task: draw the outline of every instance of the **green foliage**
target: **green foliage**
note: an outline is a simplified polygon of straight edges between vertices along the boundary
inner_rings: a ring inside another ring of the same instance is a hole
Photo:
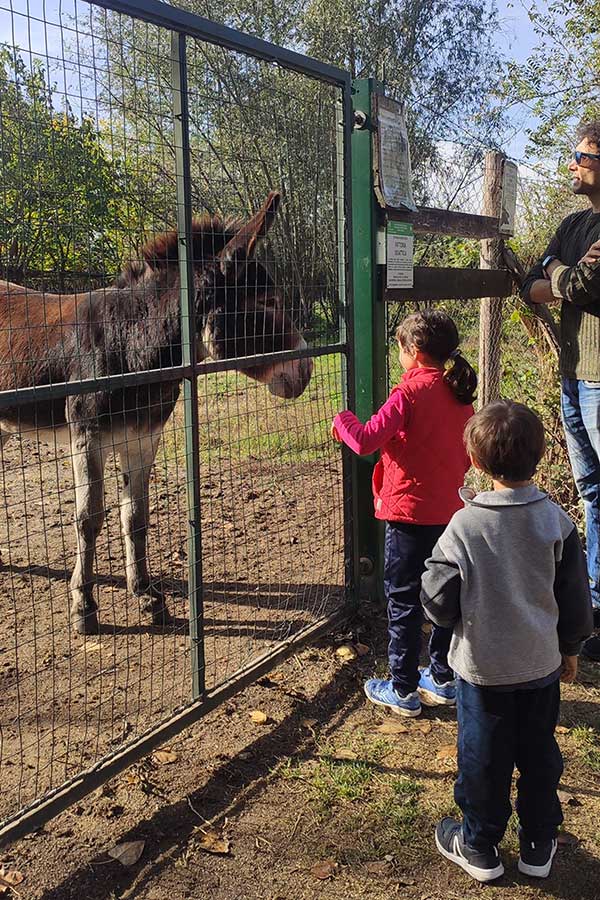
[[[593,728],[580,726],[572,729],[571,736],[577,747],[582,760],[595,774],[600,774],[600,744],[598,740],[598,736]]]
[[[531,151],[546,160],[552,150],[564,153],[572,148],[572,128],[578,121],[597,117],[600,113],[598,86],[600,75],[600,0],[553,0],[549,3],[537,1],[529,5],[529,16],[538,39],[537,45],[523,64],[509,63],[500,96],[503,104],[525,103],[531,119],[537,123],[529,132]]]
[[[86,116],[79,122],[69,108],[59,111],[54,108],[52,91],[42,67],[36,60],[29,69],[20,55],[0,46],[0,112],[2,165],[0,176],[0,267],[10,279],[20,280],[33,270],[49,274],[45,284],[60,290],[75,286],[78,280],[85,284],[91,274],[118,270],[123,250],[123,237],[129,225],[124,197],[127,173],[121,160],[108,152],[94,122]]]

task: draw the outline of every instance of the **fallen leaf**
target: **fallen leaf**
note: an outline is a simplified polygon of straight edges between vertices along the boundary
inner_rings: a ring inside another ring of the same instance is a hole
[[[85,641],[81,648],[84,653],[101,651],[102,647],[102,643],[98,641],[95,642]]]
[[[354,647],[350,645],[346,644],[339,647],[336,651],[336,656],[344,662],[350,662],[356,660],[358,655]]]
[[[313,865],[310,870],[311,875],[316,878],[323,880],[325,880],[333,876],[337,868],[337,864],[335,860],[331,858],[328,858]]]
[[[453,744],[449,745],[445,745],[440,748],[436,754],[436,759],[443,760],[456,759],[457,754],[457,750],[456,745]]]
[[[562,734],[566,734],[570,733],[571,729],[569,727],[561,725],[557,725],[555,729],[556,733]]]
[[[2,865],[0,868],[0,893],[4,893],[11,888],[23,882],[25,877],[22,873],[16,870],[7,869]]]
[[[380,733],[385,734],[395,734],[408,733],[410,732],[410,728],[398,722],[389,721],[391,722],[385,722],[378,726],[375,730]]]
[[[390,863],[386,861],[382,860],[383,861],[376,861],[370,862],[365,865],[365,870],[371,874],[376,875],[385,875],[390,873]]]
[[[152,755],[152,759],[156,764],[161,765],[166,765],[171,764],[178,760],[178,755],[176,752],[168,750],[156,750]]]
[[[574,796],[563,790],[558,790],[557,793],[559,799],[561,803],[573,806],[582,806],[581,802]]]
[[[222,832],[212,828],[199,828],[200,836],[196,842],[199,848],[208,853],[219,855],[227,855],[230,851],[230,841]]]
[[[122,843],[117,845],[108,851],[108,855],[112,858],[118,861],[125,867],[130,867],[139,861],[144,849],[145,841],[141,840]]]
[[[367,644],[360,643],[355,644],[355,649],[358,655],[361,656],[367,655],[370,651],[370,648]]]
[[[558,844],[568,846],[573,846],[579,843],[579,839],[571,833],[564,831],[560,831],[557,838]]]
[[[416,730],[424,734],[428,734],[432,730],[432,726],[430,722],[421,722],[415,726],[415,730]]]
[[[301,720],[301,725],[304,727],[308,728],[312,728],[318,723],[318,719],[316,719],[310,718]]]
[[[349,749],[341,749],[336,751],[332,755],[333,759],[342,761],[347,760],[355,760],[358,758],[356,753]]]
[[[257,724],[265,724],[268,722],[268,718],[267,714],[262,711],[258,710],[253,710],[250,714],[251,721]]]

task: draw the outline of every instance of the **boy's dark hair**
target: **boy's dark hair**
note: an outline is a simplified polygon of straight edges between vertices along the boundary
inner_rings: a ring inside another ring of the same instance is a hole
[[[545,437],[542,422],[534,412],[522,403],[508,400],[498,400],[488,404],[475,414],[466,425],[464,437],[467,451],[483,471],[496,478],[505,481],[523,481],[532,477],[545,451]]]
[[[454,322],[446,313],[440,310],[426,310],[407,316],[397,328],[396,339],[406,351],[414,347],[439,364],[450,360],[451,364],[444,374],[444,380],[452,390],[457,400],[463,404],[469,404],[473,402],[477,385],[477,377],[475,372],[458,348],[459,342],[458,331]]]
[[[578,126],[576,134],[577,142],[587,140],[600,148],[600,119],[595,119],[587,122],[583,122]]]

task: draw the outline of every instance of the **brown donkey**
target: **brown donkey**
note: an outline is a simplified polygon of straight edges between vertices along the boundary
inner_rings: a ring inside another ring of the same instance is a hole
[[[143,262],[128,265],[112,287],[73,295],[55,295],[27,290],[21,286],[0,281],[0,391],[182,365],[180,282],[177,232],[169,232],[145,246]],[[160,436],[180,394],[180,382],[164,381],[0,409],[0,442],[2,446],[13,433],[31,431],[44,439],[44,431],[71,445],[76,497],[76,560],[71,583],[71,625],[82,634],[98,632],[97,608],[92,593],[95,544],[104,520],[103,472],[109,451],[118,452],[122,477],[121,515],[128,589],[141,599],[142,609],[152,614],[154,624],[167,624],[171,620],[162,594],[151,584],[146,559],[149,477]],[[307,347],[303,338],[284,309],[278,291],[264,266],[253,258],[258,238],[265,236],[275,217],[281,195],[272,191],[260,211],[245,224],[226,224],[214,217],[194,220],[192,255],[197,359],[222,360]],[[287,399],[300,396],[312,375],[312,360],[303,358],[242,369],[246,375],[267,384],[273,394]]]

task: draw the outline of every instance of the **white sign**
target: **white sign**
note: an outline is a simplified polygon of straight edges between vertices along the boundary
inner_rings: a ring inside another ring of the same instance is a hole
[[[413,261],[414,239],[414,233],[412,224],[392,221],[387,224],[387,249],[386,288],[410,288],[414,286],[414,266]]]
[[[501,210],[499,225],[499,233],[507,235],[513,235],[514,233],[517,193],[518,171],[517,165],[513,162],[506,160],[503,167]]]
[[[397,102],[388,98],[377,96],[377,131],[379,155],[378,164],[378,185],[382,204],[386,206],[416,210],[412,190],[412,180],[409,143],[406,125],[401,105]]]

